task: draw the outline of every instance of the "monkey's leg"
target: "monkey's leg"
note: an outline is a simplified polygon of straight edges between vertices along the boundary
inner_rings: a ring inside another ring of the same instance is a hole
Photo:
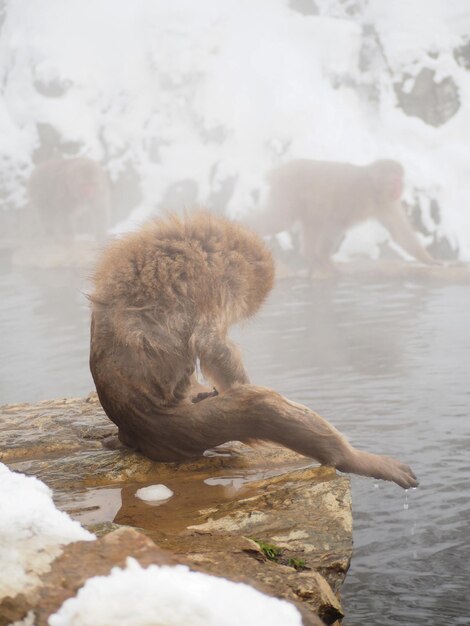
[[[305,406],[291,402],[276,392],[266,388],[250,385],[237,385],[220,394],[193,405],[181,404],[162,414],[141,417],[138,428],[133,434],[140,450],[149,457],[161,461],[173,461],[200,456],[205,450],[233,440],[246,441],[251,439],[269,441],[283,445],[299,453],[317,460],[322,464],[333,466],[342,471],[393,481],[404,488],[414,487],[418,484],[415,476],[409,467],[391,458],[357,450],[328,422]]]
[[[335,275],[336,269],[331,259],[333,253],[332,249],[333,245],[330,239],[330,234],[326,224],[311,224],[306,220],[303,224],[301,235],[301,253],[303,258],[307,265],[308,278],[318,280],[328,279]]]

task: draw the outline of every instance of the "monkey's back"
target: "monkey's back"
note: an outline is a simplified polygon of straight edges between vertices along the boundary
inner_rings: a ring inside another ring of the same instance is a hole
[[[321,211],[329,203],[334,203],[338,197],[347,195],[355,197],[360,192],[365,174],[365,168],[351,163],[347,163],[328,161],[317,161],[309,159],[297,159],[283,164],[271,171],[268,176],[268,180],[274,193],[295,197],[297,202],[309,204],[309,211]]]
[[[328,220],[333,212],[338,220],[344,217],[347,223],[349,213],[356,215],[369,211],[369,202],[371,181],[368,166],[360,166],[350,163],[325,161],[305,159],[297,159],[281,165],[271,171],[268,176],[272,198],[271,202],[280,212],[288,212],[293,220],[298,219],[302,221],[306,219]],[[338,208],[345,212],[338,214]]]
[[[92,295],[92,323],[90,364],[101,402],[109,416],[118,423],[121,415],[137,404],[146,406],[144,412],[149,412],[152,406],[171,405],[183,397],[197,358],[197,332],[202,328],[224,333],[230,323],[251,315],[259,308],[272,286],[274,270],[271,254],[259,237],[239,224],[198,211],[184,219],[173,216],[151,221],[137,231],[111,243],[105,251],[95,273],[95,289]]]
[[[195,314],[195,310],[213,315],[221,308],[231,307],[231,319],[238,319],[251,315],[258,309],[271,289],[274,278],[274,268],[271,254],[259,236],[237,223],[203,212],[196,212],[183,219],[173,215],[150,221],[138,230],[111,243],[105,251],[96,269],[94,280],[96,288],[92,299],[110,306],[151,307],[170,317],[178,310],[183,310],[190,314]]]

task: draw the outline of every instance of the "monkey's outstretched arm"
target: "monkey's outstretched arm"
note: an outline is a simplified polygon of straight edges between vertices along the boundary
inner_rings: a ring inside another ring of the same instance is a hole
[[[144,414],[135,435],[137,447],[147,456],[157,461],[174,461],[199,456],[206,450],[226,442],[235,440],[242,441],[257,440],[270,441],[287,447],[301,454],[314,459],[325,465],[333,466],[342,471],[392,481],[404,488],[415,487],[418,483],[415,476],[409,467],[394,459],[357,450],[327,421],[307,407],[290,401],[271,389],[247,384],[235,386],[220,394],[197,403],[176,406],[167,413],[149,417]]]
[[[286,446],[304,455],[309,456],[319,461],[324,465],[331,465],[342,471],[392,481],[404,488],[418,485],[415,475],[409,467],[390,457],[365,452],[355,449],[339,431],[326,420],[316,413],[303,405],[291,401],[272,391],[272,404],[276,410],[272,410],[273,425],[267,428],[272,431],[262,435],[261,439],[268,439]]]
[[[426,250],[420,242],[415,232],[410,224],[400,203],[396,203],[379,216],[380,221],[390,233],[394,240],[407,252],[415,258],[420,261],[427,264],[434,264],[438,263]]]

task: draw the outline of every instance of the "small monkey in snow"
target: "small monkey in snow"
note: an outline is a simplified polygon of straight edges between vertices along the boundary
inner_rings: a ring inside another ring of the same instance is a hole
[[[305,406],[291,402],[272,390],[251,384],[238,351],[227,335],[230,325],[255,314],[270,291],[274,277],[273,259],[260,237],[239,224],[205,213],[195,213],[184,219],[173,216],[155,220],[109,244],[96,268],[92,306],[90,366],[100,401],[109,418],[118,426],[120,441],[156,461],[176,461],[201,456],[205,450],[232,440],[262,440],[278,443],[340,470],[393,481],[405,488],[417,485],[416,478],[409,467],[391,458],[357,450],[329,423]],[[194,385],[194,374],[198,358],[205,377],[215,386],[216,391],[202,391]]]
[[[110,188],[106,173],[98,163],[88,158],[78,157],[79,158],[49,160],[37,166],[31,175],[28,185],[28,193],[31,205],[36,213],[41,228],[45,237],[59,242],[73,239],[76,234],[86,234],[98,241],[105,239],[110,223]]]
[[[377,219],[388,231],[397,244],[412,256],[423,263],[429,264],[436,263],[420,242],[406,216],[401,201],[404,171],[400,163],[392,160],[378,160],[367,166],[359,166],[347,163],[303,159],[290,161],[270,171],[268,175],[269,192],[265,210],[249,222],[259,232],[264,235],[272,234],[292,228],[295,223],[300,224],[301,252],[310,272],[332,270],[331,257],[338,249],[346,233],[352,226],[371,218]]]

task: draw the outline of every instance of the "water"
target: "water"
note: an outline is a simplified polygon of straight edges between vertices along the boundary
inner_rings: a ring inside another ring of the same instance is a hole
[[[253,382],[274,387],[294,400],[308,404],[338,427],[358,447],[397,456],[411,464],[421,480],[419,488],[406,493],[395,485],[357,477],[352,478],[354,517],[354,556],[343,590],[347,626],[366,624],[435,624],[470,625],[470,570],[468,546],[470,539],[470,466],[468,451],[470,442],[469,331],[470,291],[466,285],[432,286],[387,280],[386,284],[362,284],[352,279],[343,279],[336,284],[312,285],[300,280],[280,283],[258,318],[231,333],[241,345]],[[0,275],[0,321],[1,325],[0,402],[14,402],[85,394],[93,387],[88,369],[88,310],[83,294],[85,273],[64,270],[38,271],[4,268]]]
[[[0,403],[35,401],[59,397],[87,395],[94,385],[88,369],[89,323],[89,308],[85,294],[89,287],[86,280],[88,272],[84,270],[68,269],[36,270],[25,268],[10,270],[3,268],[0,272],[0,352],[2,356],[0,366]]]
[[[130,482],[124,486],[110,487],[94,487],[81,490],[58,492],[54,493],[54,499],[59,508],[66,511],[75,519],[85,525],[90,525],[111,522],[142,529],[158,543],[162,537],[166,544],[190,526],[205,523],[208,519],[207,511],[220,508],[220,504],[249,497],[256,494],[256,482],[303,468],[303,462],[296,461],[281,468],[260,471],[246,469],[238,476],[221,476],[204,478],[199,474],[174,475],[165,479],[165,486],[171,489],[178,497],[157,501],[144,501],[136,496],[136,492],[143,485]]]

